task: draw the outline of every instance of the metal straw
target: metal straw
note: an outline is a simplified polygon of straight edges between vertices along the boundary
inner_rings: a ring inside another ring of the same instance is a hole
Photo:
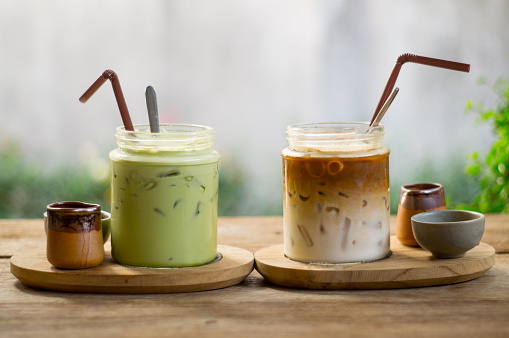
[[[389,97],[385,102],[381,109],[370,124],[369,127],[374,127],[378,126],[381,120],[392,103],[399,91],[399,87],[395,87],[393,91]]]

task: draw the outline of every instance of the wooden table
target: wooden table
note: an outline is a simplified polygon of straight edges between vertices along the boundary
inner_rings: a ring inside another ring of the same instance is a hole
[[[376,290],[315,291],[284,288],[266,282],[255,270],[240,284],[224,289],[193,293],[137,295],[64,293],[36,290],[25,286],[9,272],[9,258],[19,250],[44,243],[45,239],[42,220],[0,220],[0,337],[34,337],[85,336],[90,337],[109,336],[137,337],[168,336],[321,336],[418,337],[509,337],[509,230],[509,215],[488,215],[483,241],[493,246],[497,252],[495,266],[479,278],[468,282],[451,285],[408,289]],[[219,243],[244,248],[254,252],[266,246],[282,243],[282,217],[260,217],[256,218],[221,218],[219,222]]]

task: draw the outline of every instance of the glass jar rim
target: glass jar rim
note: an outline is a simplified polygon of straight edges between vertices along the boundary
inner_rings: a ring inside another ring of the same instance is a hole
[[[384,131],[384,126],[381,124],[374,127],[370,127],[368,122],[313,122],[311,123],[304,123],[289,125],[287,128],[287,133],[300,134],[310,136],[317,134],[323,135],[326,134],[329,136],[332,134],[345,135],[365,134],[367,133],[374,134],[379,133]]]
[[[134,133],[138,136],[145,136],[150,138],[154,135],[161,135],[166,137],[177,136],[189,136],[210,134],[214,134],[214,128],[202,125],[188,124],[167,123],[169,124],[160,124],[160,133],[151,133],[149,124],[135,124],[134,127],[135,130],[133,131],[126,130],[124,126],[120,126],[116,128],[117,133],[133,134]]]
[[[323,152],[352,152],[367,151],[373,149],[382,147],[382,142],[385,134],[383,125],[373,127],[369,127],[369,123],[363,122],[320,122],[316,123],[304,123],[291,125],[287,127],[286,134],[289,145],[289,149],[304,152],[312,152],[316,151]]]
[[[160,133],[151,133],[149,124],[138,124],[134,126],[135,131],[130,131],[121,126],[116,129],[116,135],[117,143],[120,147],[130,149],[136,150],[148,149],[170,151],[192,151],[208,149],[212,147],[215,133],[213,128],[208,126],[189,124],[160,124]]]

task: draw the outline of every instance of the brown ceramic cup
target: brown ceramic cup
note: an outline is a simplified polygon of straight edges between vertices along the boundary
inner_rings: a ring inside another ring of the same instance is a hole
[[[99,205],[80,202],[58,202],[47,206],[47,258],[50,263],[57,268],[70,269],[80,269],[93,267],[101,263],[104,258],[104,251],[103,238],[101,226],[101,209]]]
[[[415,184],[408,184],[401,187],[400,197],[398,207],[396,226],[396,238],[404,245],[420,247],[414,236],[412,229],[411,219],[414,215],[425,212],[446,209],[444,191],[443,186],[437,183],[417,183]]]
[[[103,234],[103,243],[106,243],[110,237],[111,233],[111,213],[107,212],[108,211],[101,210],[102,236]],[[44,222],[45,232],[47,236],[48,228],[48,221],[47,212],[44,212],[43,216]]]

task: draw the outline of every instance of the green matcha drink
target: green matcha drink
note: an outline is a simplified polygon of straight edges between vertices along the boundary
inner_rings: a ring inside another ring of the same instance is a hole
[[[217,254],[217,229],[218,153],[212,149],[214,133],[212,128],[193,125],[160,125],[161,132],[153,135],[147,126],[135,126],[135,132],[126,131],[123,127],[118,128],[116,135],[118,147],[110,153],[112,164],[112,213],[111,228],[112,256],[117,262],[128,265],[151,267],[180,267],[201,265],[214,260]]]

